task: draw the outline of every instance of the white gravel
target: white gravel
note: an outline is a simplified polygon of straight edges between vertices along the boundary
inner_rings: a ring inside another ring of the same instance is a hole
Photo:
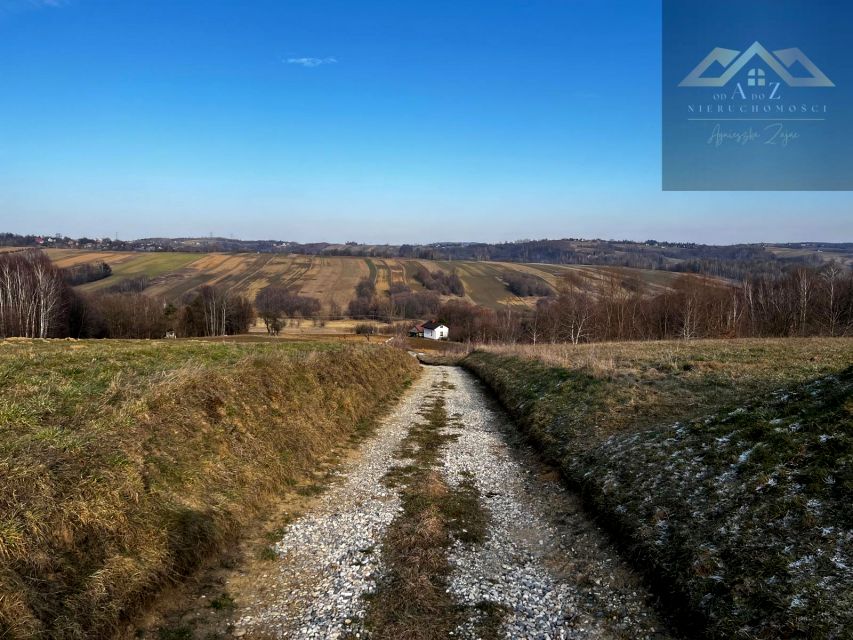
[[[387,527],[401,508],[396,492],[385,487],[382,480],[389,468],[399,462],[395,457],[410,426],[418,421],[423,397],[432,391],[433,382],[441,376],[437,369],[427,369],[407,393],[391,415],[382,422],[375,436],[362,443],[362,455],[340,471],[343,478],[322,495],[316,508],[288,527],[284,536],[274,547],[283,561],[263,579],[275,581],[273,587],[278,596],[271,603],[269,597],[254,603],[244,603],[242,614],[236,624],[234,635],[250,637],[262,631],[269,636],[283,638],[337,638],[345,632],[359,634],[366,605],[361,597],[373,590],[379,565],[381,541]]]
[[[470,477],[478,486],[482,505],[492,514],[485,544],[456,545],[448,552],[452,567],[449,590],[460,603],[473,606],[487,601],[505,607],[503,634],[508,638],[666,638],[635,576],[624,567],[574,499],[555,482],[538,479],[544,471],[524,449],[505,443],[512,433],[505,416],[474,377],[457,367],[425,367],[423,374],[373,436],[362,445],[362,455],[341,470],[341,479],[320,497],[317,507],[288,527],[283,538],[275,546],[281,561],[261,580],[274,583],[259,591],[276,594],[243,603],[233,635],[249,637],[308,638],[368,637],[361,624],[367,607],[363,597],[373,591],[381,571],[380,554],[384,532],[401,509],[398,493],[382,484],[383,475],[396,464],[401,441],[434,394],[444,394],[451,431],[460,437],[447,445],[440,467],[451,485]],[[454,632],[454,637],[475,638],[473,619]]]
[[[623,567],[596,528],[580,510],[578,503],[555,483],[536,481],[532,461],[519,459],[520,455],[506,444],[506,436],[512,434],[504,412],[485,394],[482,384],[461,368],[445,367],[448,382],[455,388],[447,392],[446,408],[458,437],[444,452],[443,466],[449,484],[456,486],[465,477],[473,480],[480,492],[481,504],[490,512],[491,522],[487,541],[481,545],[456,544],[449,555],[453,570],[450,589],[459,602],[473,607],[484,601],[503,606],[506,611],[504,633],[507,638],[552,638],[665,637],[656,630],[661,628],[646,602],[646,595],[631,572]],[[475,637],[470,623],[457,630],[456,637]],[[557,525],[551,519],[556,514],[563,520]]]

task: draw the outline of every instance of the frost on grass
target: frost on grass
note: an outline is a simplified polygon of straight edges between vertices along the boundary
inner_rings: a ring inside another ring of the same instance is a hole
[[[692,632],[714,638],[845,638],[853,627],[853,369],[803,382],[801,360],[789,361],[784,369],[778,359],[759,362],[759,372],[736,368],[726,377],[712,367],[702,375],[674,375],[660,381],[636,371],[611,377],[476,351],[463,362],[491,386],[528,436],[578,491],[657,587],[659,593]],[[695,420],[694,405],[716,407]],[[771,378],[786,385],[773,390]],[[680,417],[680,423],[663,422]]]
[[[774,394],[769,400],[722,412],[704,419],[623,437],[611,437],[594,449],[567,462],[576,477],[583,477],[598,509],[615,517],[654,566],[705,615],[713,636],[730,637],[744,633],[749,637],[844,637],[853,623],[853,370],[821,379],[798,388]]]

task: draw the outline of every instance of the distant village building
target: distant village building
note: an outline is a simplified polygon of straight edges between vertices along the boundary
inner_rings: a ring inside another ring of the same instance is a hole
[[[176,332],[171,330],[166,332],[165,338],[168,339],[176,339]]]
[[[423,337],[428,339],[439,340],[444,340],[448,339],[449,333],[449,328],[442,324],[434,322],[427,322],[422,325],[423,329]]]

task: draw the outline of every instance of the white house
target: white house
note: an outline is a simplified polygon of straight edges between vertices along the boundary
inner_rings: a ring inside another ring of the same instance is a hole
[[[422,325],[423,329],[423,337],[428,339],[441,340],[447,340],[449,335],[449,330],[447,326],[434,322],[427,322]]]

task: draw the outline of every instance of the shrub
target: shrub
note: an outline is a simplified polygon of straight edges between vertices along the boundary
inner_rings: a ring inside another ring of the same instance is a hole
[[[368,323],[360,323],[355,326],[355,333],[358,335],[364,335],[368,336],[377,334],[377,329],[375,325]]]
[[[528,297],[532,296],[543,297],[549,296],[553,294],[553,290],[545,281],[538,277],[518,271],[506,271],[502,277],[509,291],[518,296],[523,297]]]
[[[462,281],[456,273],[448,273],[442,270],[431,272],[421,265],[413,277],[427,289],[435,291],[442,295],[464,296],[465,290]]]

